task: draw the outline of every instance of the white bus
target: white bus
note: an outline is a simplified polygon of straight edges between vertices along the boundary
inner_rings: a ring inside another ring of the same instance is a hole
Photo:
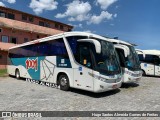
[[[141,62],[141,68],[143,72],[144,77],[146,75],[160,76],[160,50],[136,50],[138,54],[140,62]]]
[[[119,40],[112,39],[113,44],[114,42],[114,47],[115,47],[119,57],[120,64],[122,68],[123,74],[123,83],[128,83],[133,82],[138,83],[142,76],[141,66],[140,68],[140,62],[137,54],[135,50],[134,45],[131,44],[127,42]]]
[[[115,49],[113,45],[109,40],[107,42],[106,38],[94,34],[82,32],[67,32],[65,33],[59,34],[29,42],[20,45],[9,49],[9,60],[8,71],[9,75],[14,75],[18,80],[20,77],[25,78],[33,79],[38,81],[42,81],[52,83],[59,85],[61,90],[67,90],[71,87],[72,88],[76,88],[94,92],[102,92],[115,89],[120,87],[122,82],[122,75],[120,66],[118,60],[118,58],[115,53]]]

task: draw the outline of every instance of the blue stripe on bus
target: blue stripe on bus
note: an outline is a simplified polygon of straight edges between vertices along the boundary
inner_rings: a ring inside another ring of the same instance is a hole
[[[28,68],[28,70],[27,70],[29,75],[33,78],[32,79],[36,80],[40,80],[40,61],[45,59],[45,57],[28,57],[26,58],[11,58],[11,60],[13,64],[13,65],[18,66],[20,65],[27,69]],[[37,63],[38,63],[37,66],[35,65],[36,63],[33,62],[37,59]],[[28,66],[27,65],[28,62]]]

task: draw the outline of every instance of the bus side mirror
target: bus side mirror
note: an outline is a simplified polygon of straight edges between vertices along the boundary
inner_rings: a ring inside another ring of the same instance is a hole
[[[129,54],[130,56],[130,51],[128,47],[123,45],[124,46],[117,44],[115,44],[114,47],[120,49],[122,49],[124,51],[124,55],[126,58]]]
[[[126,49],[122,49],[124,50],[124,54],[126,58],[129,54],[127,50]]]
[[[99,41],[94,39],[80,39],[76,41],[81,42],[86,42],[93,43],[95,47],[96,53],[100,54],[101,52],[101,45]]]

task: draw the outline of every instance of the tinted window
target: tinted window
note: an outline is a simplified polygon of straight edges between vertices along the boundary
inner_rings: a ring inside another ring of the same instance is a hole
[[[121,67],[125,67],[126,59],[124,55],[124,50],[122,49],[116,48],[116,51],[118,55],[120,62]]]
[[[49,43],[50,44],[50,48],[51,54],[55,55],[66,56],[67,52],[65,45],[63,41],[63,39],[59,39],[61,40],[56,40]]]
[[[142,54],[138,54],[139,59],[140,61],[144,61],[144,58]]]
[[[144,62],[145,61],[147,63],[154,63],[154,59],[153,55],[146,55],[145,58]]]
[[[22,20],[27,20],[27,15],[22,15]]]
[[[60,25],[60,29],[63,30],[64,26],[63,28],[63,25]]]
[[[16,44],[17,42],[17,38],[13,37],[12,36],[10,40],[12,41],[10,42]]]
[[[5,12],[1,11],[0,12],[0,17],[6,17],[6,16]]]
[[[15,19],[15,15],[14,14],[8,13],[8,18],[11,19]]]
[[[44,22],[40,21],[39,20],[39,25],[42,26],[44,26]]]
[[[8,43],[8,38],[9,40],[8,36],[2,36],[2,42]]]
[[[76,54],[77,50],[76,52],[77,44],[77,40],[80,39],[87,39],[87,37],[85,36],[70,36],[72,37],[67,37],[68,42],[73,53],[74,54]]]
[[[86,66],[87,67],[91,68],[93,67],[92,64],[91,54],[90,49],[91,49],[89,43],[83,43],[85,42],[81,43],[79,43],[81,42],[77,43],[77,40],[81,39],[85,39],[88,37],[86,36],[70,36],[72,37],[67,37],[68,42],[72,52],[76,61],[82,65]]]
[[[13,58],[24,57],[28,57],[43,56],[58,56],[67,57],[68,59],[68,55],[63,39],[58,39],[56,40],[55,40],[44,42],[39,43],[32,45],[25,46],[20,48],[17,48],[10,50],[9,57],[15,57]]]
[[[29,21],[32,22],[34,21],[34,18],[33,17],[29,17]]]
[[[153,55],[154,61],[155,66],[156,65],[160,65],[160,60],[159,56]]]
[[[50,27],[50,24],[49,23],[45,23],[45,27]]]
[[[159,65],[160,64],[160,60],[159,56],[153,55],[147,55],[146,53],[145,58],[144,58],[142,54],[137,55],[139,56],[139,60],[142,62],[143,62],[151,64],[155,64]]]
[[[91,49],[89,44],[87,43],[79,43],[77,50],[78,56],[77,54],[76,61],[82,65],[86,66],[87,67],[92,68],[92,64],[91,53],[90,49]]]
[[[55,24],[55,28],[59,28],[59,25],[57,24]]]

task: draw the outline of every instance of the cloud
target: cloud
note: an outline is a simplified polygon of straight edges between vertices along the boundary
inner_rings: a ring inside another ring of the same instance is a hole
[[[6,5],[2,2],[0,2],[0,6],[6,7],[4,6]]]
[[[92,8],[89,2],[85,2],[81,0],[75,0],[70,3],[64,6],[66,6],[67,7],[65,12],[63,13],[59,13],[54,17],[59,18],[68,18],[68,21],[78,21],[82,22],[83,21],[87,21],[87,24],[99,24],[105,20],[110,20],[117,17],[117,14],[112,14],[107,11],[108,10],[102,11],[101,11],[100,15],[97,15],[91,14],[91,10]],[[95,0],[97,1],[97,5],[100,4],[101,6],[101,8],[106,9],[112,4],[118,0]],[[78,25],[74,26],[77,27],[78,27]]]
[[[88,20],[90,16],[89,13],[89,12],[91,9],[91,4],[90,6],[89,2],[85,2],[77,0],[74,0],[74,1],[66,5],[67,6],[67,10],[63,13],[59,13],[54,17],[58,18],[62,18],[69,17],[68,20],[71,21],[81,21]]]
[[[13,4],[17,1],[15,0],[2,0],[5,2],[9,2],[7,3]],[[2,2],[0,2],[0,6],[6,7],[6,5]]]
[[[96,31],[86,30],[82,31],[85,32],[92,33],[96,33]]]
[[[109,20],[113,18],[113,15],[110,13],[106,11],[102,11],[100,15],[99,16],[93,15],[88,23],[89,24],[93,23],[94,24],[99,24],[100,23],[105,19]]]
[[[12,4],[16,2],[16,0],[2,0],[7,2],[11,4]]]
[[[79,24],[78,27],[83,28],[83,25],[81,24]]]
[[[77,25],[74,25],[74,27],[84,28],[83,27],[83,25],[81,23]]]
[[[117,16],[117,14],[112,15],[116,18]]]
[[[73,28],[83,28],[83,25],[81,23],[77,24],[74,24],[70,23],[68,24],[75,27]]]
[[[54,0],[31,0],[31,2],[29,6],[29,7],[33,9],[33,10],[37,15],[40,14],[45,10],[52,10],[57,9],[58,2],[57,2]]]
[[[114,26],[116,24],[111,23],[110,26]]]
[[[92,31],[90,30],[85,30],[82,32],[92,33]]]
[[[96,4],[98,5],[98,3],[101,7],[101,9],[105,10],[114,3],[118,1],[116,0],[97,0]]]

